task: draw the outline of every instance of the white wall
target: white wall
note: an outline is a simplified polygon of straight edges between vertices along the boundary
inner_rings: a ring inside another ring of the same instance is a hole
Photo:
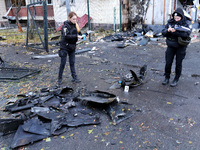
[[[8,20],[2,18],[2,15],[3,17],[6,13],[6,9],[5,2],[6,1],[2,0],[0,2],[0,22],[4,22]]]
[[[163,25],[167,23],[167,21],[170,17],[171,13],[173,13],[174,9],[174,0],[157,0],[150,0],[149,6],[147,12],[145,20],[145,24],[152,24],[154,20],[154,24],[161,25]],[[153,13],[153,8],[154,7],[154,14]],[[154,1],[154,5],[155,6],[153,6],[153,2]]]
[[[119,0],[91,0],[89,1],[90,11],[90,17],[92,18],[91,23],[109,24],[113,24],[114,22],[114,6],[116,9],[116,24],[119,24],[120,20],[119,19]],[[67,20],[66,6],[64,5],[60,7],[60,4],[62,0],[53,0],[54,12],[55,23],[60,24],[66,20]],[[70,6],[71,10],[71,11],[75,11],[79,17],[83,16],[84,14],[88,14],[87,4],[87,0],[75,0],[75,4]]]

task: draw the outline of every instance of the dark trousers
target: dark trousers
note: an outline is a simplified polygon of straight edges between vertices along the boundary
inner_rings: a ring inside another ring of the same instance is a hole
[[[71,73],[72,78],[76,78],[75,63],[75,51],[71,52],[67,52],[69,57],[69,62]],[[59,71],[58,79],[61,80],[62,80],[62,77],[63,73],[66,63],[67,59],[67,55],[63,57],[61,57],[61,61]]]
[[[165,67],[165,76],[166,78],[170,78],[172,64],[175,56],[176,56],[176,60],[175,73],[175,79],[178,80],[179,80],[180,74],[181,76],[182,68],[182,62],[185,57],[186,53],[186,48],[188,47],[180,47],[176,48],[172,47],[167,47],[167,49],[165,53],[166,64]]]

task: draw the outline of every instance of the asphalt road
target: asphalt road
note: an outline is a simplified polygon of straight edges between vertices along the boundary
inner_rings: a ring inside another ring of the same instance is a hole
[[[66,69],[62,86],[71,86],[76,90],[82,88],[90,90],[100,90],[109,92],[117,95],[120,100],[126,101],[131,104],[131,109],[134,114],[131,118],[127,119],[116,125],[111,124],[110,118],[103,112],[100,112],[101,125],[91,126],[83,126],[75,128],[59,136],[50,137],[48,140],[43,140],[23,147],[28,150],[64,150],[68,149],[73,150],[115,150],[119,149],[130,150],[199,150],[200,146],[199,142],[200,138],[200,71],[199,67],[200,61],[199,37],[188,46],[186,57],[183,62],[183,72],[177,87],[164,86],[161,84],[164,78],[164,67],[165,63],[164,56],[166,46],[163,39],[157,42],[149,42],[147,46],[135,46],[131,45],[124,48],[117,48],[116,45],[119,42],[103,42],[84,44],[77,46],[81,48],[95,47],[93,51],[81,54],[76,56],[76,63],[77,73],[82,82],[77,84],[72,84],[68,67]],[[31,59],[31,56],[37,55],[38,51],[27,51],[24,47],[18,46],[3,46],[0,51],[3,59],[10,65],[29,67],[42,70],[40,74],[13,82],[0,82],[0,90],[2,90],[0,100],[0,104],[2,109],[10,95],[13,96],[22,92],[30,92],[33,90],[38,90],[44,87],[52,87],[56,84],[59,61],[59,57],[44,59]],[[148,69],[144,84],[140,86],[130,89],[127,94],[121,89],[108,90],[112,84],[105,82],[109,79],[113,80],[129,73],[130,69],[138,73],[140,68],[145,64],[147,64]],[[10,134],[5,136],[0,136],[0,148],[3,150],[8,150],[15,134]],[[1,118],[8,118],[12,115],[1,110]],[[171,81],[175,77],[173,73]]]

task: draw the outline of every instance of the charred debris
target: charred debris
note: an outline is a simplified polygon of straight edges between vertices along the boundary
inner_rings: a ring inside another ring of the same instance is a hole
[[[124,101],[120,101],[119,97],[114,94],[108,92],[96,90],[94,91],[89,91],[83,88],[75,91],[72,87],[55,88],[55,87],[51,89],[49,88],[42,88],[39,92],[35,94],[31,92],[26,95],[18,95],[15,101],[8,101],[5,107],[4,111],[9,112],[12,116],[12,118],[6,119],[0,119],[0,131],[1,135],[6,135],[14,132],[15,134],[11,146],[12,149],[27,145],[51,136],[59,135],[70,130],[70,129],[81,126],[92,125],[97,125],[101,123],[101,114],[104,113],[108,115],[113,125],[116,125],[128,118],[134,115],[135,110],[133,105],[128,103]],[[138,77],[134,71],[130,70],[130,74],[122,78],[122,82],[118,81],[117,83],[122,83],[117,87],[124,89],[125,86],[133,87],[138,86],[142,84],[146,74],[147,68],[146,64],[140,70],[139,76]]]
[[[165,27],[162,25],[140,25],[143,27],[133,29],[133,30],[125,32],[117,33],[115,33],[112,35],[107,36],[101,39],[107,42],[119,41],[118,42],[120,43],[116,45],[116,47],[121,48],[125,48],[127,46],[132,45],[141,46],[145,46],[147,45],[149,41],[157,42],[158,41],[162,38],[162,29]]]

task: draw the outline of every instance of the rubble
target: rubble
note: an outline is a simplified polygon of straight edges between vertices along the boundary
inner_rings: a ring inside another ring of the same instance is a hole
[[[70,87],[63,87],[65,88],[54,90],[47,88],[42,88],[38,94],[29,94],[23,95],[23,98],[14,101],[10,101],[6,106],[4,111],[19,115],[12,115],[16,117],[20,117],[23,119],[0,119],[0,132],[4,135],[16,131],[14,138],[11,145],[12,149],[20,147],[43,139],[52,136],[61,134],[65,132],[70,128],[88,125],[96,125],[100,124],[100,116],[99,111],[106,112],[110,117],[114,125],[115,125],[128,118],[133,116],[131,109],[127,109],[127,103],[120,103],[119,98],[115,95],[107,92],[101,91],[95,90],[97,91],[82,91],[76,92]]]
[[[132,71],[131,69],[129,74],[127,74],[118,81],[113,84],[109,89],[114,89],[125,88],[125,86],[132,87],[136,87],[144,83],[144,80],[146,76],[147,70],[147,65],[143,65],[140,69],[139,74],[138,76],[133,70]]]

